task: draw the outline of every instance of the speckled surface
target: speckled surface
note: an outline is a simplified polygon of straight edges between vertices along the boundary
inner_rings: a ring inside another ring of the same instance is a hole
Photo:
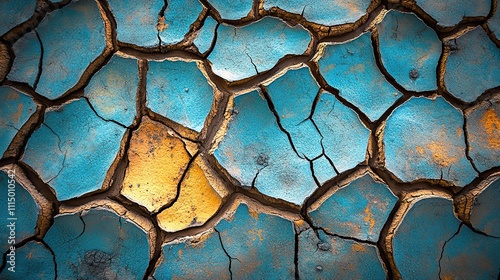
[[[333,1],[231,0],[117,0],[9,1],[0,2],[0,216],[1,279],[473,279],[497,279],[499,270],[500,102],[499,0],[399,1],[337,0]]]

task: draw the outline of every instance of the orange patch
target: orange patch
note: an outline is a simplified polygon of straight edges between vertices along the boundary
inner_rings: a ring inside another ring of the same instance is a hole
[[[188,171],[181,185],[178,200],[170,207],[159,213],[157,217],[160,227],[165,230],[171,232],[181,230],[193,226],[197,226],[203,224],[214,215],[221,205],[222,199],[211,186],[202,170],[196,161],[195,161]]]
[[[484,147],[487,148],[500,149],[500,118],[494,109],[492,107],[486,111],[484,115],[481,119],[481,123],[485,131],[486,131],[488,146]]]
[[[364,246],[357,243],[353,243],[355,244],[352,244],[352,251],[359,252],[365,252],[366,250],[366,248]]]
[[[364,219],[365,222],[370,224],[369,231],[371,236],[375,223],[375,219],[373,218],[372,217],[370,208],[370,204],[368,204],[365,209],[364,211],[366,215]]]

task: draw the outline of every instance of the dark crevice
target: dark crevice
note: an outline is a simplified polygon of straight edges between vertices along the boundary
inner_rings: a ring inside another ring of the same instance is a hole
[[[452,240],[454,237],[458,235],[461,229],[464,224],[462,223],[461,223],[458,228],[458,229],[449,239],[445,241],[441,249],[440,257],[438,262],[439,266],[439,273],[438,275],[440,280],[442,280],[441,274],[442,270],[441,262],[443,257],[445,248],[448,242]]]
[[[52,256],[52,260],[54,265],[54,278],[55,280],[58,279],[57,261],[56,258],[55,253],[51,247],[43,240],[36,240],[39,242],[50,252]]]
[[[229,267],[228,267],[230,275],[230,279],[233,279],[232,264],[232,260],[237,258],[235,258],[231,257],[225,248],[224,245],[220,232],[215,228],[214,229],[214,230],[216,233],[220,242],[221,247],[227,257],[228,257],[229,261]]]
[[[260,74],[257,67],[253,61],[252,57],[247,53],[245,51],[245,53],[250,60],[250,61],[253,66],[255,70],[257,75],[258,75]]]
[[[162,45],[162,41],[160,35],[161,30],[159,29],[163,28],[160,26],[165,23],[161,22],[161,21],[165,21],[165,10],[167,9],[168,5],[168,0],[164,0],[164,4],[161,10],[159,11],[158,16],[157,32],[158,46],[158,50],[161,50]]]
[[[120,126],[124,128],[128,128],[128,127],[124,125],[119,122],[112,119],[107,119],[99,115],[94,107],[88,97],[84,96],[83,98],[84,98],[89,106],[97,117],[106,122],[110,122]]]
[[[177,184],[177,187],[176,196],[168,203],[159,208],[153,216],[156,218],[156,216],[164,210],[170,207],[176,203],[180,195],[181,191],[181,187],[187,174],[190,170],[199,154],[199,150],[191,157],[182,174]],[[189,154],[187,150],[185,151]]]
[[[218,30],[220,23],[218,22],[215,27],[214,29],[214,33],[212,41],[210,46],[207,51],[204,52],[203,55],[204,58],[208,58],[208,57],[212,52],[215,47],[217,41],[218,35]]]
[[[38,67],[38,71],[33,85],[34,90],[36,90],[37,86],[41,76],[43,69],[44,48],[43,45],[41,38],[39,34],[35,29],[34,32],[37,38],[40,45],[40,55]]]
[[[463,123],[463,127],[462,128],[464,133],[465,149],[465,153],[466,157],[469,161],[474,170],[479,174],[481,173],[475,164],[474,160],[472,158],[470,155],[470,151],[471,149],[469,141],[469,137],[467,129],[467,119],[465,115],[464,113]]]
[[[392,247],[392,244],[386,244],[389,242],[393,242],[388,240],[388,236],[389,236],[392,224],[395,222],[397,214],[401,207],[401,197],[399,197],[395,204],[384,224],[379,235],[379,239],[376,245],[377,245],[379,255],[386,269],[388,279],[397,279],[402,278],[394,260],[393,252],[389,250],[389,246]]]
[[[304,156],[301,156],[294,145],[293,142],[291,135],[282,125],[280,119],[280,117],[273,104],[270,96],[267,90],[264,86],[260,86],[260,91],[263,95],[265,99],[270,110],[275,117],[276,122],[280,130],[286,135],[291,146],[298,158],[304,159]]]
[[[294,261],[295,273],[294,275],[296,280],[298,280],[300,279],[299,266],[299,256],[298,258],[299,252],[299,237],[300,233],[297,230],[295,226],[294,229]]]
[[[349,108],[355,112],[365,127],[371,129],[372,123],[370,119],[360,109],[340,95],[340,91],[338,89],[334,88],[327,83],[320,72],[318,65],[314,62],[311,61],[306,63],[309,67],[314,78],[318,83],[322,89],[331,94],[339,101],[345,106]]]

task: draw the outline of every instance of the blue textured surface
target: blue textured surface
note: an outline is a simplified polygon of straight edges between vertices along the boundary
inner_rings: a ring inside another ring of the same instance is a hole
[[[33,279],[44,280],[55,279],[55,266],[51,252],[41,243],[34,241],[30,241],[21,247],[16,249],[15,272],[9,271],[10,264],[0,273],[0,279],[19,280]]]
[[[201,241],[195,242],[190,242],[174,244],[167,244],[163,246],[163,259],[156,270],[154,275],[156,279],[230,279],[229,266],[229,258],[225,253],[220,242],[218,232],[214,232],[206,236],[202,236]]]
[[[369,131],[361,122],[355,112],[341,103],[332,95],[328,93],[322,93],[314,114],[313,118],[319,130],[323,136],[323,145],[325,149],[325,155],[329,157],[338,171],[342,172],[354,167],[365,159],[366,151],[368,143]]]
[[[53,188],[59,200],[64,200],[80,196],[86,193],[101,189],[107,171],[117,155],[125,128],[111,122],[106,122],[96,116],[83,98],[65,105],[58,110],[47,112],[43,124],[33,134],[28,142],[22,160],[34,168],[41,178]]]
[[[139,82],[137,66],[137,60],[113,56],[109,62],[98,72],[95,75],[89,84],[85,89],[85,96],[87,97],[99,116],[109,120],[114,120],[126,126],[132,125],[136,112],[136,93],[138,89],[138,82]]]
[[[203,7],[198,0],[168,0],[168,5],[165,11],[164,10],[166,27],[164,30],[160,30],[159,34],[162,44],[174,44],[182,41],[190,29],[190,25],[195,22],[202,11]]]
[[[300,233],[299,238],[298,266],[300,279],[386,279],[385,271],[379,258],[376,246],[326,235],[322,230],[318,230],[318,236],[311,228]]]
[[[299,25],[291,27],[279,19],[267,17],[254,23],[241,27],[234,27],[223,24],[219,26],[217,44],[208,58],[211,62],[214,73],[229,81],[234,81],[244,79],[270,69],[284,56],[288,54],[292,54],[299,55],[305,52],[311,39],[310,33]]]
[[[268,92],[280,119],[280,123],[286,131],[290,133],[294,145],[299,155],[311,159],[321,155],[322,151],[321,142],[321,136],[310,119],[313,103],[318,93],[319,87],[311,75],[307,67],[296,70],[290,70],[283,76],[272,82],[268,87]]]
[[[53,249],[57,265],[57,277],[63,279],[141,279],[149,263],[149,247],[146,233],[131,222],[118,216],[114,213],[103,209],[93,209],[86,213],[62,215],[56,217],[53,225],[44,238],[45,242]]]
[[[211,17],[210,16],[205,19],[204,24],[200,32],[193,42],[201,53],[204,53],[209,50],[210,47],[214,39],[214,36],[217,25],[217,21]]]
[[[322,228],[330,233],[357,238],[363,240],[378,242],[380,232],[397,200],[385,184],[375,181],[368,173],[348,185],[338,190],[321,204],[319,208],[314,211],[310,212],[310,217],[315,225]]]
[[[497,179],[493,182],[475,198],[474,204],[471,210],[470,221],[473,227],[478,230],[487,234],[493,236],[500,238],[500,212],[498,211],[498,207],[500,199],[500,179]]]
[[[337,25],[356,21],[364,15],[370,3],[368,0],[342,0],[333,2],[326,0],[315,1],[313,2],[305,0],[264,0],[264,8],[269,9],[272,7],[278,7],[289,12],[297,14],[302,14],[306,20],[317,23],[327,25]]]
[[[236,97],[233,111],[237,113],[231,119],[226,135],[214,153],[215,157],[228,172],[245,186],[251,186],[255,176],[259,173],[255,181],[255,187],[264,194],[274,197],[284,199],[293,203],[299,204],[314,191],[316,185],[313,179],[308,160],[299,158],[294,152],[286,135],[279,128],[275,118],[264,99],[255,91],[244,95]]]
[[[43,69],[38,86],[37,91],[42,95],[50,99],[54,99],[60,96],[76,84],[87,67],[105,48],[104,25],[98,8],[94,1],[90,0],[82,0],[78,1],[74,1],[63,9],[55,11],[47,15],[37,28],[39,34],[44,48],[44,57],[42,65]]]
[[[488,25],[494,34],[496,38],[500,40],[500,13],[497,7],[497,10],[495,14],[490,19],[488,22]]]
[[[160,114],[170,119],[196,131],[200,131],[203,127],[206,118],[212,105],[213,95],[213,89],[208,83],[206,79],[197,67],[196,62],[170,61],[167,60],[162,62],[157,62],[153,61],[149,63],[149,70],[147,74],[147,78],[148,82],[146,87],[147,95],[147,107]]]
[[[453,47],[446,63],[446,69],[444,80],[448,91],[455,96],[467,102],[472,102],[486,90],[500,85],[500,49],[496,47],[485,32],[481,27],[477,27],[472,30],[464,34],[455,40],[447,43]]]
[[[7,171],[0,171],[0,207],[4,210],[0,212],[0,218],[4,223],[4,225],[0,227],[0,236],[4,239],[2,243],[2,253],[7,251],[9,247],[20,242],[25,239],[34,235],[35,233],[35,227],[37,223],[39,211],[37,204],[27,190],[16,181],[15,179],[17,175],[13,173],[15,183],[11,181],[13,177],[9,177]],[[13,198],[16,200],[9,203],[8,198]],[[15,209],[12,216],[9,210]],[[14,229],[14,235],[11,234],[11,229]],[[14,183],[15,187],[13,189],[11,183]],[[11,240],[10,236],[14,236],[15,238]],[[15,226],[11,226],[11,222],[15,224]],[[10,195],[9,193],[15,194],[15,196]],[[10,190],[15,190],[12,192],[8,191]]]
[[[250,0],[211,0],[207,2],[209,2],[219,13],[222,19],[233,20],[237,20],[246,17],[250,12],[252,8],[252,5],[254,1]]]
[[[441,260],[441,279],[498,279],[500,259],[500,239],[482,235],[474,232],[466,226],[462,226],[458,234],[448,241],[443,251],[443,256]]]
[[[424,11],[435,19],[440,26],[452,26],[460,22],[464,17],[487,16],[491,7],[491,0],[477,0],[473,1],[463,0],[416,0],[417,5],[421,7]]]
[[[13,46],[15,57],[14,62],[12,68],[7,77],[9,80],[28,83],[31,86],[33,86],[39,71],[39,67],[41,52],[41,47],[39,42],[36,36],[35,32],[30,32],[25,35],[18,40]]]
[[[323,155],[313,161],[313,168],[315,177],[318,179],[321,184],[322,184],[328,180],[336,176],[337,174],[329,160]]]
[[[403,278],[420,279],[437,279],[439,275],[439,262],[443,246],[455,233],[458,229],[460,222],[453,214],[453,206],[452,201],[442,198],[428,198],[419,201],[408,211],[394,236],[394,256],[395,262]]]
[[[148,47],[152,46],[156,46],[159,44],[157,24],[159,19],[158,15],[165,3],[164,1],[160,0],[110,0],[108,2],[113,13],[117,24],[116,30],[117,32],[117,39],[122,42]]]
[[[0,36],[1,36],[12,28],[21,23],[29,19],[34,13],[36,6],[37,1],[33,0],[4,0],[0,2]]]
[[[468,137],[469,147],[469,154],[478,170],[482,172],[500,164],[500,98],[495,98],[480,104],[471,111],[466,114],[466,129]]]
[[[377,27],[379,34],[379,47],[383,65],[391,76],[401,85],[408,90],[417,91],[426,91],[435,90],[437,86],[436,70],[439,58],[440,58],[442,45],[436,33],[413,14],[402,13],[397,11],[390,11],[385,17],[383,21]]]
[[[240,204],[236,212],[231,220],[223,220],[215,227],[220,233],[223,246],[230,257],[233,258],[231,268],[234,279],[285,279],[294,277],[294,251],[289,249],[294,248],[294,232],[292,222],[279,217],[262,213],[252,213],[245,204]]]
[[[386,124],[383,141],[385,146],[386,162],[387,168],[399,178],[404,181],[412,181],[425,178],[430,179],[443,179],[459,186],[463,186],[473,180],[477,175],[465,155],[465,142],[463,130],[463,117],[460,111],[452,106],[440,96],[433,100],[421,97],[417,98],[413,97],[395,110],[389,117]]]
[[[0,89],[0,157],[4,153],[21,127],[36,110],[37,106],[31,98],[11,88],[3,86]]]
[[[379,118],[401,95],[385,78],[380,71],[376,63],[373,49],[371,44],[370,33],[366,33],[354,40],[344,44],[336,44],[327,46],[322,57],[318,62],[321,73],[329,85],[339,90],[339,94],[348,101],[357,107],[373,121]]]

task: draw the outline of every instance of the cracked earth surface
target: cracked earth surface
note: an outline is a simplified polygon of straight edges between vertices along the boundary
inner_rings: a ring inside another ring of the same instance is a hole
[[[339,0],[333,1],[235,0],[137,0],[21,1],[0,1],[0,174],[0,234],[3,254],[0,279],[496,279],[500,278],[500,18],[498,0],[456,1],[404,0]],[[8,213],[12,178],[15,182],[15,214]],[[17,218],[13,243],[8,225],[13,215]],[[15,270],[11,264],[13,251],[15,255]]]

